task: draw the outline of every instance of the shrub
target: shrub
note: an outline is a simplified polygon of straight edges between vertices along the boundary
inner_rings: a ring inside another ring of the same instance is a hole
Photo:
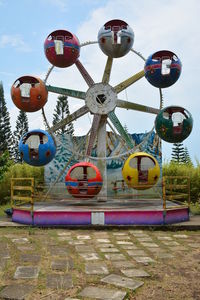
[[[11,165],[9,169],[5,172],[3,177],[0,181],[0,204],[3,204],[7,203],[10,199],[10,192],[11,194],[10,188],[10,184],[11,178],[34,178],[35,180],[35,185],[39,182],[44,182],[44,167],[33,167],[28,165],[24,163],[25,164],[17,164]]]
[[[191,201],[194,202],[198,202],[200,198],[200,165],[197,165],[195,168],[193,165],[187,164],[182,164],[174,163],[170,162],[172,163],[167,163],[163,164],[163,176],[188,176],[190,179],[191,197]]]

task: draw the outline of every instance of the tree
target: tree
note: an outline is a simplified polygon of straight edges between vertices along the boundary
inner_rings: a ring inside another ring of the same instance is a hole
[[[16,121],[16,127],[14,133],[14,158],[15,162],[22,162],[22,158],[21,157],[18,149],[19,143],[20,140],[23,135],[28,132],[29,128],[28,124],[28,120],[26,112],[25,112],[21,110],[20,111]]]
[[[192,167],[193,164],[189,154],[189,152],[186,146],[184,149],[184,163],[188,165],[191,165]]]
[[[10,118],[9,113],[7,109],[6,102],[4,96],[4,91],[2,82],[0,82],[0,154],[7,150],[8,150],[11,156],[12,156],[12,148],[13,140],[10,123]]]
[[[53,125],[57,124],[60,121],[65,118],[70,114],[69,109],[68,98],[67,96],[59,95],[58,98],[55,110],[54,109],[53,120]],[[70,124],[64,126],[64,127],[60,129],[55,133],[59,134],[62,134],[67,133],[73,135],[74,132],[74,128],[72,123],[68,123]]]
[[[5,150],[3,154],[0,155],[0,182],[3,179],[4,175],[4,173],[8,170],[12,163],[11,159],[10,161],[10,156],[8,150]]]
[[[185,154],[183,144],[181,143],[174,143],[172,149],[172,156],[171,154],[172,158],[171,161],[173,162],[180,163],[184,163],[184,158]]]

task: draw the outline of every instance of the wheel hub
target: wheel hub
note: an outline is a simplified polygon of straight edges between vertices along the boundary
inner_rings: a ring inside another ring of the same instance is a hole
[[[91,113],[95,114],[99,114],[103,115],[107,114],[115,109],[117,100],[117,94],[113,88],[108,84],[100,83],[98,83],[93,85],[93,86],[89,88],[86,94],[86,104]]]

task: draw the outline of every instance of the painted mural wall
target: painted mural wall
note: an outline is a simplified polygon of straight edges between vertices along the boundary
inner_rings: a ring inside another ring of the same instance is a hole
[[[107,161],[108,183],[108,191],[111,195],[113,191],[114,182],[122,180],[121,170],[125,160],[127,159],[129,155],[135,152],[141,151],[146,152],[150,154],[156,158],[161,168],[162,165],[162,160],[161,143],[156,133],[152,130],[151,132],[145,133],[136,134],[136,133],[130,135],[132,138],[134,144],[134,148],[130,150],[127,149],[122,140],[111,132],[107,132]],[[46,184],[53,186],[53,191],[57,187],[62,197],[67,193],[65,186],[65,177],[70,167],[74,164],[80,161],[84,160],[85,146],[87,143],[87,139],[85,136],[77,137],[73,137],[70,135],[64,134],[66,135],[60,135],[56,137],[57,150],[55,158],[49,164],[45,166],[45,180]],[[96,144],[93,150],[92,156],[96,157]],[[126,188],[126,192],[131,193],[134,191]],[[97,164],[97,160],[91,160],[92,163]],[[81,150],[76,150],[79,148]]]

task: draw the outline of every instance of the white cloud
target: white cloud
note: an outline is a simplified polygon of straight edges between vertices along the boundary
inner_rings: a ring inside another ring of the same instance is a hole
[[[31,50],[31,49],[24,41],[21,35],[20,34],[16,34],[10,35],[5,34],[0,36],[0,48],[3,48],[10,47],[14,48],[19,51],[24,52],[30,52]]]

